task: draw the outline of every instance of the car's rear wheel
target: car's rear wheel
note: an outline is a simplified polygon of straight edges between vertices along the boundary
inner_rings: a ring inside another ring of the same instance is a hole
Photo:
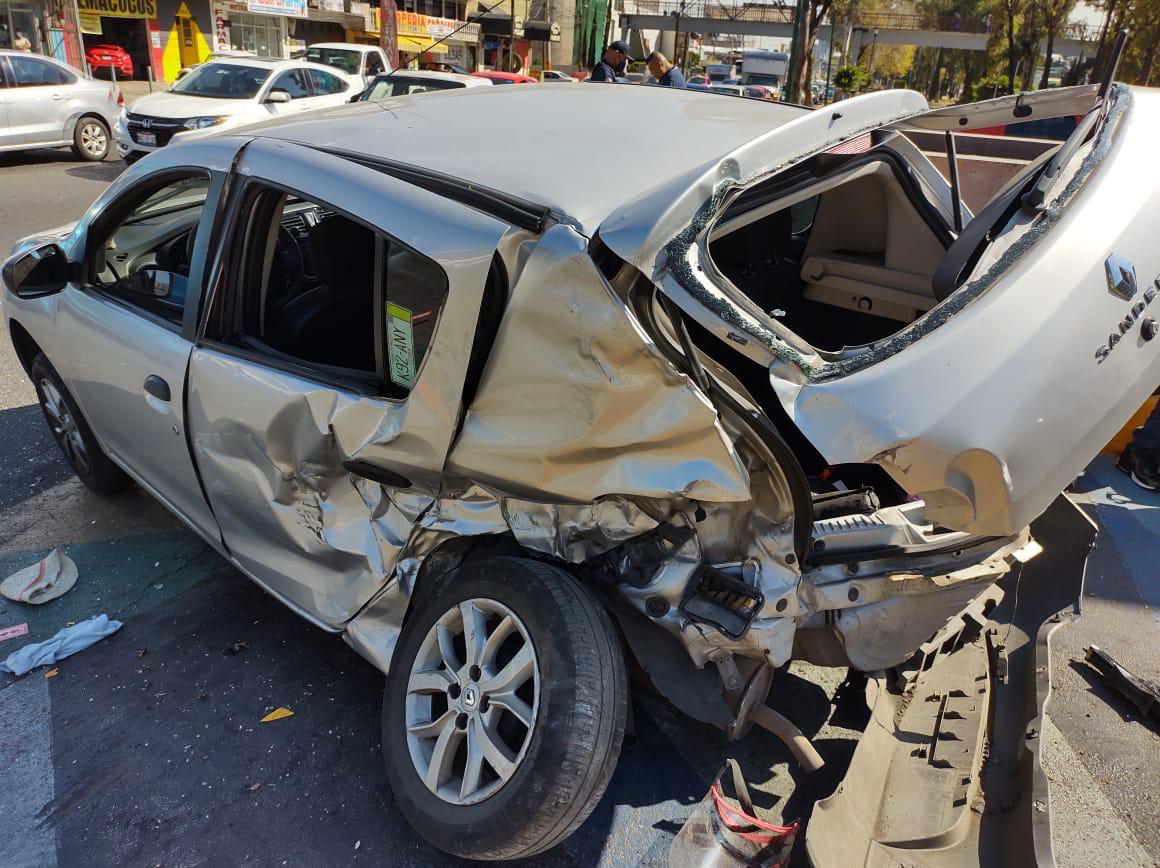
[[[103,121],[93,116],[85,116],[78,121],[75,128],[73,150],[76,155],[82,159],[90,161],[100,161],[105,159],[109,152],[111,140],[109,129]]]
[[[131,480],[103,451],[59,375],[45,356],[39,353],[33,361],[30,371],[42,411],[52,434],[67,461],[75,473],[88,488],[100,494],[118,493],[129,487]]]
[[[389,780],[399,807],[412,824],[431,844],[453,855],[477,859],[509,859],[536,855],[560,843],[584,821],[601,797],[613,772],[624,733],[628,697],[623,657],[609,618],[584,587],[562,570],[535,561],[504,557],[470,561],[437,582],[409,619],[392,660],[384,695],[383,742]]]

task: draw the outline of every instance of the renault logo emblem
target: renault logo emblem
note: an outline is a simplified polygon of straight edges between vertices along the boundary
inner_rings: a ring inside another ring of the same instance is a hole
[[[477,701],[477,695],[475,687],[468,686],[464,691],[463,695],[465,707],[471,708],[475,706]]]
[[[1136,274],[1134,265],[1122,256],[1112,253],[1107,258],[1105,262],[1105,269],[1108,288],[1111,293],[1124,300],[1129,300],[1133,298],[1137,290]]]

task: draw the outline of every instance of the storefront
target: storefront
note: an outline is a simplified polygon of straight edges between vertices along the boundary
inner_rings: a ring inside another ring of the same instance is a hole
[[[0,49],[23,50],[52,57],[77,68],[84,68],[83,51],[75,8],[72,3],[65,0],[0,0]]]
[[[147,80],[151,76],[158,79],[163,78],[161,58],[161,37],[158,18],[157,0],[77,0],[78,19],[86,52],[86,60],[95,76],[107,78]]]
[[[213,51],[247,52],[262,57],[289,58],[295,22],[307,17],[306,0],[249,0],[245,3],[216,0],[211,4],[213,19]]]
[[[426,63],[449,63],[471,71],[478,68],[480,61],[478,53],[480,32],[479,24],[403,11],[397,11],[396,16],[400,66],[421,66]],[[349,41],[370,44],[379,44],[379,8],[375,6],[368,9],[374,26],[364,31],[349,31]],[[352,3],[352,9],[362,5]]]

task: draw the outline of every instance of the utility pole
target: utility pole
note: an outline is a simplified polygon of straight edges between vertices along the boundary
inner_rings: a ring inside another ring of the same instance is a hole
[[[515,48],[516,24],[515,5],[516,0],[508,0],[510,8],[510,30],[509,59],[508,63],[509,71],[516,72],[515,59],[516,55]]]
[[[380,18],[380,45],[384,52],[392,70],[399,67],[399,51],[398,49],[396,5],[395,0],[380,0],[379,4]]]

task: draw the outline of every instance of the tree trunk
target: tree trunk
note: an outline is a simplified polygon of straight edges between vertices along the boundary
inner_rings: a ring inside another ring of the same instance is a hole
[[[1101,29],[1096,58],[1092,72],[1092,81],[1102,79],[1103,67],[1106,61],[1106,54],[1108,47],[1108,37],[1112,22],[1113,15],[1116,9],[1117,0],[1109,0],[1105,13],[1104,22]]]
[[[975,80],[977,76],[977,65],[973,57],[976,52],[970,52],[965,59],[964,67],[964,74],[962,96],[961,101],[965,102],[969,100],[969,96]]]
[[[1018,63],[1018,57],[1015,28],[1015,6],[1008,6],[1008,11],[1006,24],[1007,34],[1007,73],[1008,81],[1007,94],[1013,93],[1016,85],[1015,76]]]
[[[1052,61],[1055,37],[1059,21],[1049,21],[1047,24],[1047,40],[1045,52],[1045,64],[1039,87],[1041,90],[1049,87],[1049,78]]]
[[[937,99],[938,88],[940,83],[943,54],[944,49],[940,46],[937,52],[930,80],[926,94],[928,101]]]
[[[1146,87],[1150,86],[1150,82],[1154,69],[1158,49],[1157,41],[1160,40],[1160,22],[1153,29],[1153,36],[1148,44],[1148,48],[1143,61],[1141,74],[1137,83]]]

